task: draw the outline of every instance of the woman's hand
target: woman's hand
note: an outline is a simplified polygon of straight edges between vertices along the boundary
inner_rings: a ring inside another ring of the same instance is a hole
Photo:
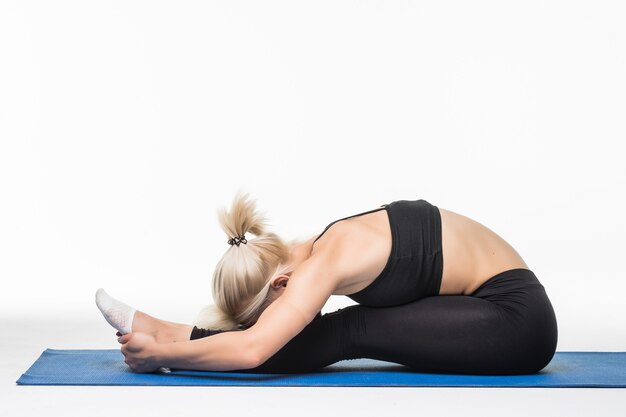
[[[123,335],[117,339],[121,345],[121,351],[125,358],[124,362],[134,371],[140,373],[149,373],[158,370],[161,366],[160,361],[161,351],[160,346],[156,341],[154,337],[148,334],[139,332],[134,332]]]

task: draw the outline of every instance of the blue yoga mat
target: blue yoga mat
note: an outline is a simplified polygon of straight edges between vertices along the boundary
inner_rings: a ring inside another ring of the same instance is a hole
[[[351,386],[484,387],[626,387],[626,352],[557,352],[550,364],[539,373],[530,375],[502,376],[487,376],[423,373],[418,373],[405,366],[393,363],[367,359],[343,360],[314,373],[298,374],[269,374],[173,370],[169,373],[133,373],[123,361],[123,356],[118,349],[92,350],[66,350],[46,349],[30,368],[18,379],[17,384],[24,385],[123,385],[188,386]]]

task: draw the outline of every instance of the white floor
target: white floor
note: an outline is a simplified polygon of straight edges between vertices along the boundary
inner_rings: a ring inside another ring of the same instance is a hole
[[[68,349],[95,348],[118,348],[112,330],[109,335],[100,324],[94,325],[92,320],[54,318],[44,322],[27,319],[11,320],[4,318],[0,322],[2,338],[0,350],[0,416],[123,416],[128,415],[173,416],[223,416],[227,413],[238,416],[248,412],[250,416],[280,415],[317,416],[324,414],[334,415],[385,416],[400,414],[416,416],[472,415],[505,417],[516,416],[560,415],[575,416],[623,416],[626,408],[626,389],[526,389],[371,387],[366,388],[300,387],[58,387],[18,386],[15,382],[46,348]]]

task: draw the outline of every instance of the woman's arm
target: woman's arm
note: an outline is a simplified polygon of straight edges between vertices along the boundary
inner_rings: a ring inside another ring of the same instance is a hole
[[[353,348],[355,342],[362,340],[363,327],[358,325],[361,321],[362,313],[353,308],[363,306],[350,306],[321,316],[321,313],[298,334],[270,358],[256,367],[243,370],[231,371],[239,373],[286,374],[317,372],[322,368],[344,359],[353,359],[359,356]],[[228,330],[206,329],[195,328],[192,332],[192,340],[208,337],[212,337],[223,332],[237,332],[241,329]]]
[[[244,331],[239,331],[215,335],[211,338],[191,340],[185,342],[157,343],[154,336],[140,332],[128,333],[118,338],[118,342],[122,344],[121,351],[125,358],[124,362],[135,372],[153,372],[160,368],[173,368],[193,370],[221,371],[247,369],[253,368],[257,362],[251,346],[249,334]]]
[[[162,367],[181,369],[217,371],[225,371],[247,369],[258,367],[264,363],[304,329],[320,312],[325,303],[337,287],[337,274],[333,255],[318,253],[301,264],[291,275],[288,285],[282,295],[263,311],[256,323],[251,327],[245,330],[221,333],[208,338],[165,344],[157,344],[153,337],[140,333],[131,333],[123,336],[118,339],[122,345],[122,352],[126,358],[125,362],[134,370],[140,372],[150,372]]]
[[[211,337],[183,342],[163,344],[161,348],[161,357],[159,361],[161,367],[194,370],[223,371],[252,368],[257,366],[253,348],[247,330],[233,332],[227,332],[216,334]]]
[[[337,252],[330,254],[321,252],[303,262],[291,275],[284,293],[264,310],[255,324],[249,329],[225,332],[187,342],[169,344],[160,366],[172,368],[224,371],[258,368],[274,355],[317,317],[321,315],[321,309],[337,287],[338,275],[334,260]]]

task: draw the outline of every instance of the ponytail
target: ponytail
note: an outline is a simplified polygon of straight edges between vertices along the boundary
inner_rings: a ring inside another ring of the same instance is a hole
[[[231,330],[242,326],[247,327],[253,325],[264,309],[271,303],[270,296],[271,290],[270,285],[272,277],[292,270],[288,264],[290,255],[289,246],[277,235],[267,230],[267,221],[265,216],[257,211],[255,201],[250,198],[248,193],[237,192],[229,212],[222,208],[218,210],[218,218],[220,226],[227,236],[230,245],[215,267],[212,284],[212,295],[215,304],[206,306],[197,316],[194,323],[198,327],[209,329],[218,329]],[[246,233],[251,233],[256,238],[244,237]]]

